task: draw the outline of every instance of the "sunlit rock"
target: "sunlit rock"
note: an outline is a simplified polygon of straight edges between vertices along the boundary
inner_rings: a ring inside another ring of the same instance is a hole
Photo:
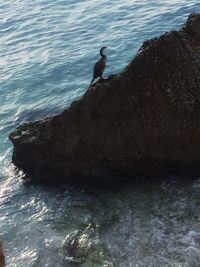
[[[0,267],[5,267],[5,258],[3,249],[3,245],[1,241],[0,242]]]

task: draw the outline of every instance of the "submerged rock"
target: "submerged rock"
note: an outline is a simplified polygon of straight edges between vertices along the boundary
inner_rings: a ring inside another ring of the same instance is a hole
[[[75,231],[67,236],[64,242],[63,249],[63,251],[64,259],[68,261],[68,262],[77,263],[81,263],[85,265],[83,266],[107,267],[111,267],[114,265],[109,261],[107,259],[108,257],[106,252],[100,244],[98,235],[97,226],[94,224],[90,224],[83,230]]]
[[[105,82],[97,82],[89,88],[80,100],[74,102],[62,114],[40,121],[23,125],[10,134],[10,139],[14,144],[13,163],[30,175],[31,179],[39,182],[82,181],[86,184],[86,177],[105,179],[110,179],[108,170],[122,171],[129,170],[147,170],[161,169],[167,164],[198,164],[200,160],[200,53],[200,13],[190,15],[185,25],[178,31],[167,32],[161,36],[144,42],[138,53],[131,63],[118,75],[114,75]]]

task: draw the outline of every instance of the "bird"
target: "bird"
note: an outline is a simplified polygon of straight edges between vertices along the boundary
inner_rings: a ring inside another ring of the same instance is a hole
[[[101,77],[99,78],[103,79],[102,75],[106,65],[106,62],[107,58],[105,54],[104,55],[104,50],[108,47],[102,47],[100,50],[100,54],[101,58],[98,60],[94,66],[93,73],[93,77],[91,82],[90,85],[93,83],[96,78]]]

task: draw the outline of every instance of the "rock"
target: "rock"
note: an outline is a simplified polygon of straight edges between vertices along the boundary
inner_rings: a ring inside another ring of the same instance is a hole
[[[62,114],[40,121],[23,125],[10,134],[10,139],[14,144],[13,163],[31,177],[32,180],[42,182],[71,182],[82,181],[87,184],[86,178],[110,180],[110,170],[116,173],[135,170],[149,171],[161,169],[167,166],[188,165],[199,164],[200,160],[200,21],[200,14],[196,13],[190,15],[185,25],[178,31],[167,32],[161,36],[144,42],[137,55],[127,67],[118,75],[113,75],[105,82],[97,82],[87,90],[80,100],[73,102]]]
[[[96,233],[95,228],[92,227],[92,225],[88,225],[83,231],[76,231],[68,235],[65,240],[64,244],[64,248],[65,260],[66,258],[69,262],[73,262],[80,263],[85,262],[85,261],[88,256],[89,252],[94,246],[93,242],[96,238]]]
[[[3,250],[3,245],[1,240],[0,243],[0,267],[5,267],[5,258]]]
[[[105,249],[100,245],[100,244],[97,227],[94,223],[93,223],[86,226],[85,229],[73,232],[67,236],[64,242],[63,248],[63,252],[64,258],[67,262],[74,263],[80,263],[84,264],[84,266],[108,267],[112,267],[113,266],[112,262],[108,261],[108,256]]]

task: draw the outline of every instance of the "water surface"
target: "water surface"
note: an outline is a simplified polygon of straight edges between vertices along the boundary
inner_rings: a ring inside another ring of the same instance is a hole
[[[0,236],[4,243],[8,267],[96,266],[118,266],[122,267],[133,266],[145,267],[154,266],[200,266],[200,217],[199,206],[200,183],[197,176],[192,180],[187,180],[176,177],[163,177],[163,181],[152,184],[139,183],[114,192],[82,191],[71,188],[51,188],[24,184],[22,180],[23,173],[16,173],[11,163],[12,147],[7,135],[20,124],[27,121],[32,121],[59,112],[84,93],[92,77],[92,66],[98,58],[99,47],[106,45],[108,60],[105,76],[120,72],[135,55],[144,40],[157,36],[169,30],[179,28],[191,12],[199,11],[200,5],[199,0],[157,0],[151,1],[127,0],[109,1],[81,0],[29,1],[25,0],[7,1],[0,0],[0,146]],[[85,264],[71,263],[63,250],[63,244],[66,238],[77,232],[88,234],[93,246],[92,256]],[[90,238],[90,229],[94,232]]]

